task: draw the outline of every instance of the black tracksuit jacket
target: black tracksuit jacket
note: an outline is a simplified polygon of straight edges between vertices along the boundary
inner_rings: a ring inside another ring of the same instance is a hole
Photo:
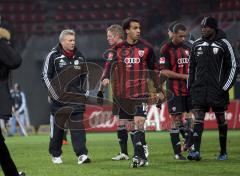
[[[219,107],[226,106],[229,102],[229,97],[228,90],[232,87],[236,73],[236,68],[237,64],[235,55],[233,49],[231,45],[227,39],[225,33],[221,30],[217,30],[217,33],[215,39],[211,41],[201,38],[195,41],[191,50],[190,59],[188,85],[192,99],[193,106],[212,106]]]
[[[51,52],[47,55],[43,67],[42,77],[48,89],[49,95],[51,99],[51,112],[54,113],[60,108],[66,106],[74,107],[74,111],[81,112],[85,112],[85,105],[84,101],[88,93],[88,70],[85,58],[77,49],[75,49],[73,58],[69,58],[64,55],[63,52],[62,46],[59,44],[57,47],[53,48]]]

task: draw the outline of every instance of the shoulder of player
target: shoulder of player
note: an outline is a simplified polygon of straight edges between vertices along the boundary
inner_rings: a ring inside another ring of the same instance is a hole
[[[124,46],[125,45],[125,41],[123,41],[109,48],[109,50],[115,50]]]
[[[204,42],[203,38],[201,37],[197,39],[196,39],[193,44],[193,46],[195,46],[199,44]]]
[[[147,41],[143,39],[140,39],[139,42],[139,44],[142,44],[146,47],[150,49],[153,49],[153,45],[151,44]]]
[[[160,51],[160,53],[166,53],[170,47],[170,42],[166,42],[161,46]]]

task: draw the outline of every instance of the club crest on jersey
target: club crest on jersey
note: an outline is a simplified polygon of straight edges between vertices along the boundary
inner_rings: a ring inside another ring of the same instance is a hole
[[[213,49],[213,53],[216,54],[218,53],[219,49],[219,48],[214,47]]]
[[[159,62],[161,64],[165,64],[166,60],[165,57],[160,57]]]
[[[185,50],[186,55],[189,56],[189,51],[187,50]]]
[[[139,57],[143,57],[144,53],[144,50],[139,50],[138,53]]]
[[[79,61],[77,60],[75,60],[74,63],[74,65],[79,65]]]

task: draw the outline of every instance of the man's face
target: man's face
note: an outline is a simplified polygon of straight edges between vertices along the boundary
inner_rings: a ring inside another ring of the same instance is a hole
[[[61,44],[62,46],[65,51],[73,51],[75,47],[75,35],[67,35],[62,39]]]
[[[115,34],[114,33],[110,31],[107,31],[107,39],[110,46],[112,46],[116,44],[118,43],[116,42],[118,42],[120,38],[118,34],[113,35]]]
[[[211,28],[207,26],[202,26],[201,31],[203,38],[207,38],[207,39],[212,37],[214,35],[215,29]]]
[[[174,33],[173,37],[173,41],[177,44],[181,44],[182,43],[186,40],[187,32],[182,30],[178,30],[178,32],[176,33]]]
[[[136,22],[131,22],[130,25],[130,29],[127,29],[126,32],[128,37],[133,40],[138,40],[140,37],[140,23]]]

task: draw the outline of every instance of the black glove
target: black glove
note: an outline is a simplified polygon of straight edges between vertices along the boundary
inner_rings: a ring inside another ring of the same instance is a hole
[[[102,91],[98,91],[97,96],[97,104],[98,102],[101,106],[103,104],[103,100],[104,96]]]
[[[157,103],[156,102],[156,107],[160,109],[161,109],[162,105],[162,103],[160,99],[159,99]]]

